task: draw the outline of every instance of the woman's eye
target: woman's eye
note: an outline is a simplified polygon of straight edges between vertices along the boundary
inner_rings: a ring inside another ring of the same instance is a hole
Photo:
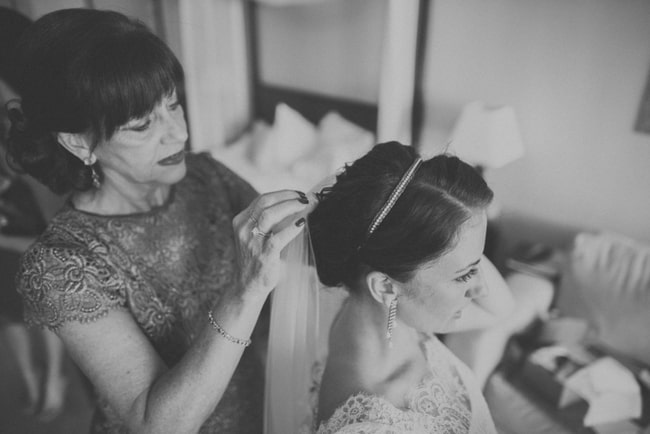
[[[170,110],[174,111],[180,107],[181,105],[179,101],[175,101],[175,102],[169,104],[169,106],[168,106]]]
[[[148,119],[147,120],[139,124],[134,125],[129,127],[128,129],[133,131],[140,132],[146,131],[150,126],[151,125],[151,121],[152,120]]]
[[[473,276],[477,274],[478,270],[477,268],[472,268],[474,269],[471,269],[465,274],[455,279],[456,281],[460,282],[465,283],[472,279]]]

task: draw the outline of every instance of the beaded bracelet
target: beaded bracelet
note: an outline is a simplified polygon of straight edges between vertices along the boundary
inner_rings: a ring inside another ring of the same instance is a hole
[[[233,336],[228,333],[218,324],[214,318],[211,309],[208,313],[210,323],[215,330],[227,340],[234,343],[239,345],[243,345],[244,347],[248,347],[251,343],[251,339],[240,339]]]

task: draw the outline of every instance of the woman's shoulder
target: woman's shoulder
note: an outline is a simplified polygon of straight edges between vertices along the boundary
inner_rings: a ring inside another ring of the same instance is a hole
[[[319,417],[322,421],[333,415],[336,409],[348,402],[351,396],[378,396],[385,392],[387,384],[387,378],[384,358],[367,345],[362,334],[354,332],[358,328],[350,327],[339,319],[335,324],[331,331],[329,352],[319,391]]]
[[[90,321],[105,315],[111,309],[124,306],[126,301],[123,274],[120,267],[115,264],[108,241],[102,239],[95,234],[90,226],[84,224],[82,219],[75,219],[75,213],[64,212],[55,217],[45,231],[22,256],[20,268],[16,280],[18,292],[22,295],[25,308],[25,320],[30,324],[55,330],[64,322],[69,320]]]
[[[188,168],[188,172],[192,175],[204,178],[233,178],[242,179],[239,176],[222,163],[217,160],[208,152],[188,152],[186,155],[186,160]]]
[[[209,153],[205,152],[199,153],[187,153],[188,177],[188,181],[193,183],[207,186],[210,192],[212,197],[216,197],[215,192],[223,192],[224,199],[227,198],[234,211],[238,212],[247,206],[258,194],[250,184],[222,163],[213,158]]]

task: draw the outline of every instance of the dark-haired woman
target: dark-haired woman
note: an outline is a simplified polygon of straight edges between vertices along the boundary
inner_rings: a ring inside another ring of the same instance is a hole
[[[318,433],[495,433],[495,428],[485,401],[468,368],[436,338],[436,334],[487,326],[508,314],[514,305],[507,286],[490,262],[482,255],[486,231],[486,209],[494,194],[472,167],[453,156],[442,155],[423,161],[411,147],[391,142],[380,144],[341,173],[332,187],[324,190],[319,204],[308,218],[318,275],[323,285],[344,287],[349,293],[330,330],[328,356],[319,392]]]
[[[29,322],[55,331],[96,390],[99,402],[91,431],[105,433],[258,433],[262,428],[263,371],[255,349],[262,339],[252,334],[263,305],[279,276],[279,251],[302,229],[304,221],[295,216],[310,207],[307,197],[292,190],[257,196],[250,186],[209,156],[186,153],[188,135],[180,95],[184,72],[169,48],[143,25],[115,12],[71,8],[50,13],[37,20],[24,34],[19,45],[19,76],[25,90],[20,108],[11,109],[10,155],[13,162],[58,193],[71,192],[70,199],[23,258],[18,280]]]

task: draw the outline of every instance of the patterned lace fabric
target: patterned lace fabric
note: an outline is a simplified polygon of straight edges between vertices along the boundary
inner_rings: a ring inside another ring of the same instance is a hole
[[[42,236],[23,258],[17,286],[24,300],[26,322],[55,330],[68,321],[88,322],[97,320],[115,309],[126,310],[131,314],[168,366],[173,366],[184,354],[195,337],[206,324],[207,311],[227,287],[235,284],[236,270],[232,220],[255,196],[253,189],[232,172],[206,154],[187,155],[187,176],[174,186],[166,203],[146,213],[117,216],[101,216],[78,211],[68,204],[58,213]],[[201,433],[237,433],[260,432],[262,424],[263,368],[252,347],[248,347],[218,407],[202,428]],[[126,432],[106,403],[99,399],[100,410],[93,421],[93,433],[117,433]]]
[[[471,378],[470,370],[448,350],[435,336],[425,342],[426,355],[430,371],[429,375],[407,393],[405,401],[407,405],[401,410],[382,397],[363,393],[359,393],[349,397],[344,404],[339,407],[329,419],[320,425],[317,434],[388,434],[392,433],[443,434],[496,434],[492,419],[482,394]]]

